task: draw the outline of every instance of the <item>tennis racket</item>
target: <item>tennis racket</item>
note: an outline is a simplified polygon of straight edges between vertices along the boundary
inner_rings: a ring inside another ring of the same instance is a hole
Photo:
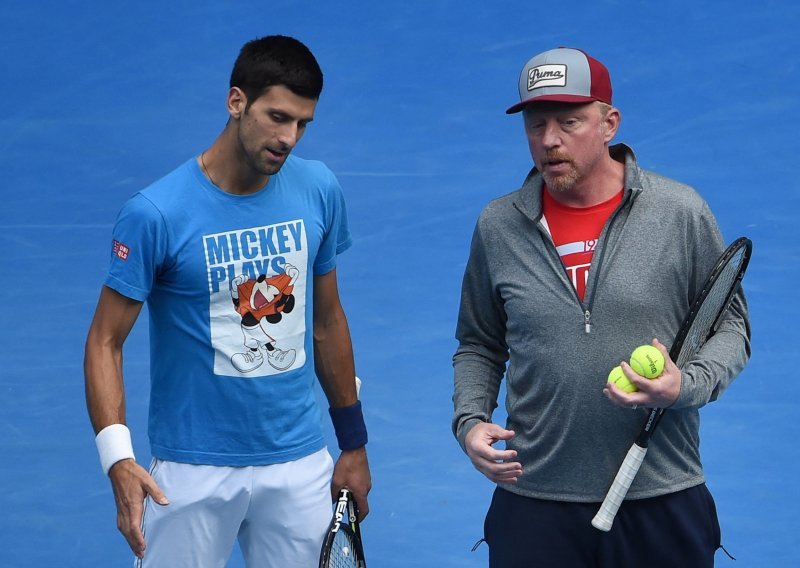
[[[334,513],[323,544],[320,557],[319,568],[366,568],[361,539],[357,507],[351,493],[348,489],[344,488],[340,490]]]
[[[696,354],[710,336],[715,333],[734,296],[738,290],[751,256],[752,244],[749,239],[742,237],[732,243],[721,256],[693,303],[668,354],[679,369]],[[648,444],[664,413],[664,409],[652,408],[641,432],[627,454],[598,512],[592,521],[592,525],[602,531],[609,531],[619,508],[640,468],[648,449]]]

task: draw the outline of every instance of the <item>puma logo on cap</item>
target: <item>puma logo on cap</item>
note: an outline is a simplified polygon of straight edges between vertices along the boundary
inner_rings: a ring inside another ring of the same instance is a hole
[[[566,87],[567,66],[563,64],[546,64],[529,69],[528,76],[528,83],[527,90],[529,91],[543,87]]]

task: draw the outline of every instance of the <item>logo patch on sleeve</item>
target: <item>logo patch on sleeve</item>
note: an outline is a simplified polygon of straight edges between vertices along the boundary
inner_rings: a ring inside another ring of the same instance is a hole
[[[124,261],[127,261],[130,251],[129,247],[117,240],[113,240],[113,253],[119,258]]]
[[[530,69],[528,73],[528,91],[544,87],[566,87],[567,66],[563,64],[545,64]]]

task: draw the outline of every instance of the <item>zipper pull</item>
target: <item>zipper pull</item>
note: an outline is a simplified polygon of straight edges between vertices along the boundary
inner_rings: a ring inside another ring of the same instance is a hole
[[[589,310],[585,310],[584,315],[585,333],[588,334],[591,332],[591,314]]]

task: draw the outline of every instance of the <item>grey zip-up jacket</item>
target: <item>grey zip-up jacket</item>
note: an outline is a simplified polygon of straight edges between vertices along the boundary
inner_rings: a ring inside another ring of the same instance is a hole
[[[479,216],[464,277],[456,337],[460,343],[454,356],[455,380],[453,430],[463,449],[467,432],[480,421],[490,422],[504,374],[506,379],[507,427],[517,434],[506,446],[516,451],[525,471],[516,484],[500,486],[517,494],[544,499],[580,502],[601,502],[648,412],[622,408],[611,403],[601,394],[610,370],[628,357],[634,348],[657,338],[669,347],[692,301],[725,247],[715,219],[705,201],[690,187],[639,168],[630,147],[618,144],[610,149],[612,157],[626,165],[623,201],[608,220],[594,252],[584,302],[580,301],[542,220],[542,177],[534,167],[520,190],[492,201]],[[750,355],[750,330],[744,293],[739,292],[721,328],[682,370],[681,394],[661,422],[627,498],[645,498],[675,492],[704,482],[699,452],[699,408],[718,397],[744,367]]]

